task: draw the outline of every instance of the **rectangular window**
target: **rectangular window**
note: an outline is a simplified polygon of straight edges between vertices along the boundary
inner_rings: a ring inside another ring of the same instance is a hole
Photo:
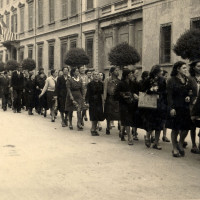
[[[94,5],[93,4],[93,0],[87,0],[87,10],[93,9]]]
[[[3,0],[0,0],[0,7],[3,8]]]
[[[54,43],[49,43],[49,70],[54,69]]]
[[[65,56],[67,52],[67,40],[63,40],[62,42],[61,40],[61,68],[65,66],[64,59],[65,61]]]
[[[28,23],[29,30],[33,29],[33,3],[29,3],[28,6],[28,22],[29,24]]]
[[[6,25],[9,30],[9,26],[10,20],[9,21],[10,18],[10,14],[7,14],[6,17]]]
[[[89,59],[89,64],[87,66],[88,68],[92,68],[93,66],[93,37],[89,37],[87,38],[86,39],[86,54],[88,55]]]
[[[28,49],[28,58],[32,59],[33,57],[33,46],[29,46]]]
[[[169,25],[162,25],[161,28],[161,45],[160,50],[161,48],[160,56],[160,60],[161,64],[168,63],[172,62],[171,61],[171,25],[167,24]]]
[[[106,37],[105,40],[104,53],[105,51],[105,63],[106,67],[109,67],[108,54],[112,48],[113,46],[113,38],[111,35],[110,37]]]
[[[20,26],[20,31],[21,33],[24,32],[24,8],[23,6],[20,10],[20,23],[21,21]]]
[[[73,16],[77,14],[77,0],[71,0],[71,16]]]
[[[0,60],[2,63],[3,59],[3,51],[0,51]]]
[[[68,11],[67,13],[68,9],[68,1],[66,0],[62,0],[62,18],[67,18],[68,14],[67,16]]]
[[[19,53],[19,62],[21,63],[24,59],[24,48],[20,48]]]
[[[43,24],[43,0],[38,0],[38,26],[42,26]]]
[[[200,17],[198,18],[192,19],[191,24],[191,28],[195,29],[199,29],[200,31]]]
[[[54,0],[49,0],[49,12],[50,16],[49,14],[50,18],[50,23],[54,22],[55,18],[54,20]]]
[[[38,67],[39,69],[43,67],[42,64],[43,66],[43,45],[39,44],[41,45],[38,45]]]
[[[17,31],[17,14],[13,14],[11,17],[11,32],[12,32],[16,33]]]
[[[70,41],[70,50],[72,48],[76,48],[77,46],[77,41],[78,40],[74,39]]]
[[[9,0],[7,0],[7,4],[9,4]]]
[[[9,61],[8,60],[8,51],[6,49],[6,53],[5,62]]]

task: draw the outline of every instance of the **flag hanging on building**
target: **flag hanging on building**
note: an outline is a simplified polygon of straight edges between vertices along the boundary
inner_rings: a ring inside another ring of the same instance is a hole
[[[17,40],[17,34],[10,31],[7,27],[3,20],[4,19],[0,19],[0,32],[1,38],[0,36],[1,41],[12,41]]]

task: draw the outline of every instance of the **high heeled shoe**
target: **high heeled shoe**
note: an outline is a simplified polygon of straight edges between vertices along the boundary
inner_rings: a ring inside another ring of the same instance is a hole
[[[69,125],[69,129],[72,130],[73,130],[73,126],[71,125]]]
[[[149,139],[145,136],[144,136],[145,144],[149,149],[151,145],[151,143],[150,139]]]
[[[77,127],[80,132],[81,130],[82,132],[83,128],[82,126],[77,124]]]

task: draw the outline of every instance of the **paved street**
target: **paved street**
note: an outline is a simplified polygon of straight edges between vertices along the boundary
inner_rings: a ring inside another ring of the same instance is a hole
[[[189,146],[186,151],[186,157],[176,159],[171,156],[171,144],[160,142],[164,150],[158,151],[151,148],[147,149],[144,145],[143,137],[144,131],[139,130],[139,141],[135,142],[134,146],[128,146],[126,142],[120,142],[117,132],[117,129],[113,129],[110,136],[105,135],[105,128],[101,133],[101,137],[91,137],[89,130],[90,123],[87,121],[84,131],[77,131],[75,127],[72,132],[67,128],[62,128],[60,124],[60,116],[55,123],[51,123],[49,116],[46,119],[38,115],[30,116],[24,111],[20,114],[15,114],[10,111],[4,112],[0,110],[0,130],[1,135],[0,144],[0,200],[107,200],[160,199],[200,199],[200,155],[194,155],[190,153],[191,144],[188,136]]]

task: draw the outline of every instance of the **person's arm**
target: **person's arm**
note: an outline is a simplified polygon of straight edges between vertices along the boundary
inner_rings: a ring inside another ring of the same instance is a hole
[[[48,79],[46,79],[45,84],[45,85],[42,90],[41,94],[38,96],[40,97],[44,95],[44,94],[47,90],[49,84]]]
[[[67,80],[66,85],[67,89],[67,93],[69,96],[71,101],[74,101],[73,94],[72,96],[71,89],[71,84],[70,80]]]
[[[104,102],[106,100],[107,96],[107,92],[108,82],[109,78],[106,78],[104,82],[104,87],[103,96]]]
[[[88,83],[87,88],[86,97],[85,95],[85,100],[88,105],[89,101],[89,99],[91,94],[90,90],[91,92],[91,88],[90,85],[92,84]]]
[[[168,106],[170,113],[171,117],[172,116],[176,115],[176,110],[174,108],[173,97],[173,93],[174,83],[173,79],[169,79],[167,83],[167,98]]]

